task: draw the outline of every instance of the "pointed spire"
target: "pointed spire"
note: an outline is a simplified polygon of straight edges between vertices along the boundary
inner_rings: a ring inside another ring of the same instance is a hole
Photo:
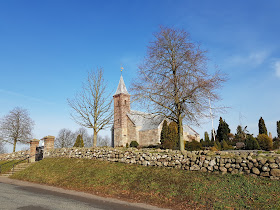
[[[121,75],[117,89],[114,95],[117,95],[122,93],[125,94],[129,95],[129,94],[126,88],[122,75]]]

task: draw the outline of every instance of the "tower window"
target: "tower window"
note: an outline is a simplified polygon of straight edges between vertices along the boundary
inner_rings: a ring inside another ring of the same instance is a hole
[[[126,104],[126,99],[125,101],[125,106]]]

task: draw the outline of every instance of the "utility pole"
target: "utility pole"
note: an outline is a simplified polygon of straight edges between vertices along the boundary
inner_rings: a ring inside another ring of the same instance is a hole
[[[212,122],[212,134],[215,142],[215,135],[213,123],[213,118],[211,105],[210,96],[209,97],[209,104],[210,114]]]

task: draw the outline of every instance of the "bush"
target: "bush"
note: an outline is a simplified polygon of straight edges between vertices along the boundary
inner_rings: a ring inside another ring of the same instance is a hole
[[[280,138],[274,138],[273,141],[273,147],[274,151],[275,149],[279,149],[280,147]]]
[[[210,151],[218,151],[218,149],[214,146],[210,148]]]
[[[76,141],[74,145],[74,147],[84,147],[84,144],[82,136],[79,134],[76,139]]]
[[[259,134],[257,138],[257,140],[261,149],[266,150],[268,151],[273,149],[273,144],[272,139],[271,139],[265,134]]]
[[[247,135],[247,136],[245,140],[245,149],[247,150],[251,150],[260,149],[260,147],[257,140],[251,135]]]
[[[202,150],[202,146],[200,142],[193,140],[190,142],[186,142],[185,145],[185,149],[189,151],[195,151]]]
[[[221,147],[221,143],[220,145],[219,141],[215,141],[214,144],[213,148],[214,146],[217,150],[218,151],[222,149]]]
[[[222,150],[230,150],[234,148],[230,145],[224,140],[223,139],[221,146]]]
[[[130,146],[131,147],[135,147],[136,149],[139,145],[137,141],[131,141]]]

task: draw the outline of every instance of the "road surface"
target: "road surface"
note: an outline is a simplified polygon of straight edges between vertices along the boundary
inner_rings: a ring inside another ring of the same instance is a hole
[[[131,203],[110,198],[104,198],[86,193],[69,190],[43,185],[27,182],[5,178],[0,177],[0,210],[12,210],[16,209],[23,210],[91,210],[142,210],[147,209],[156,210],[160,210],[160,208],[140,203]]]

